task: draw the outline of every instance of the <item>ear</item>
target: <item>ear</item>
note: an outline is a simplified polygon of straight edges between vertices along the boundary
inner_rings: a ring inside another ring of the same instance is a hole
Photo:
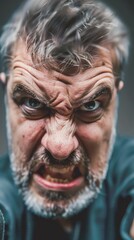
[[[118,91],[122,90],[124,86],[124,82],[122,81],[120,81],[118,85]]]
[[[0,75],[0,80],[4,85],[6,82],[6,74],[3,72],[1,72]]]

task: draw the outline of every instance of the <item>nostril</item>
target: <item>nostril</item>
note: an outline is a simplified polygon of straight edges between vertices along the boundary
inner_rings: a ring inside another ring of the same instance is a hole
[[[54,157],[53,156],[48,150],[45,150],[46,164],[47,166],[47,164],[50,165],[54,165],[52,166],[57,165],[55,166],[60,165],[61,165],[61,161],[58,161],[60,160]],[[72,160],[74,157],[75,153],[73,152],[66,158],[62,159],[62,166],[67,166],[72,164]]]
[[[57,151],[53,152],[46,149],[46,151],[48,158],[54,162],[57,162],[58,164],[59,160],[64,160],[68,158],[70,154],[64,154],[60,152]]]

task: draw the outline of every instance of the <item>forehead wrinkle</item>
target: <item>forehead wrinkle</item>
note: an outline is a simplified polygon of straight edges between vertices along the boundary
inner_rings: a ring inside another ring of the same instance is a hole
[[[93,96],[98,89],[104,88],[108,88],[111,92],[111,96],[115,86],[115,84],[111,84],[115,82],[110,80],[112,79],[108,78],[103,78],[99,80],[97,79],[98,77],[96,78],[91,80],[91,79],[84,82],[79,82],[76,86],[76,87],[74,86],[75,91],[72,91],[71,96],[72,102],[73,100],[72,105],[77,104],[75,105],[79,105],[84,102],[88,101],[93,98]]]
[[[68,100],[68,106],[71,105],[77,104],[80,102],[85,101],[85,99],[90,98],[90,95],[92,95],[92,91],[94,91],[96,84],[98,85],[99,84],[101,80],[100,78],[105,78],[105,82],[109,79],[113,78],[112,68],[110,64],[110,66],[98,66],[97,63],[99,61],[95,61],[96,64],[91,68],[74,76],[67,76],[58,72],[54,71],[49,71],[45,69],[36,69],[35,66],[32,66],[32,61],[30,64],[30,60],[26,61],[25,57],[17,56],[14,62],[14,69],[16,71],[15,69],[19,69],[24,73],[19,75],[28,75],[28,79],[26,78],[25,80],[31,89],[31,85],[33,87],[37,87],[36,91],[38,91],[39,95],[44,96],[52,103],[60,102],[61,101],[57,98],[62,95],[62,101],[67,103]],[[59,90],[57,90],[55,85],[60,86]],[[60,95],[60,91],[63,94]],[[99,60],[100,62],[100,57]],[[32,85],[31,83],[32,80]],[[62,86],[63,88],[60,87]]]
[[[25,73],[29,74],[28,75],[32,77],[32,79],[39,80],[43,81],[43,80],[47,79],[47,77],[43,72],[36,69],[35,67],[23,62],[24,61],[19,60],[21,61],[18,61],[14,62],[13,67],[14,72],[18,70],[19,68],[22,74]]]
[[[83,97],[90,94],[96,85],[102,84],[106,84],[108,88],[109,87],[112,88],[115,86],[112,86],[112,82],[114,82],[114,77],[111,70],[107,67],[98,67],[97,69],[90,69],[90,71],[92,70],[93,72],[93,78],[89,78],[92,77],[88,75],[89,70],[85,73],[87,74],[78,74],[77,76],[69,77],[58,73],[58,74],[56,77],[60,78],[57,80],[61,83],[60,79],[62,78],[63,79],[65,78],[70,79],[70,84],[68,84],[64,83],[63,86],[67,86],[66,87],[71,105],[74,105],[77,101],[80,102]],[[57,79],[56,80],[54,85],[56,85]],[[106,71],[107,68],[107,73]],[[84,75],[84,80],[83,78]],[[105,83],[104,81],[105,79]],[[110,82],[111,80],[111,84]],[[97,71],[94,71],[95,70]],[[63,81],[62,82],[63,84]]]
[[[50,75],[49,76],[52,81],[56,79],[64,82],[67,84],[72,84],[72,79],[74,83],[76,81],[82,82],[80,81],[85,81],[90,74],[90,78],[92,78],[99,74],[99,72],[112,72],[112,64],[106,62],[107,58],[106,60],[102,59],[105,57],[102,57],[101,62],[104,62],[108,65],[101,65],[100,67],[100,58],[96,59],[96,61],[94,61],[93,67],[92,67],[88,69],[83,72],[81,72],[76,75],[72,76],[68,76],[61,73],[57,72],[53,70],[51,71],[44,68],[43,67],[39,68],[32,63],[28,58],[24,58],[21,56],[17,56],[13,62],[13,68],[19,67],[24,69],[36,79],[37,79],[40,81],[45,80],[48,76],[46,75]],[[44,70],[45,70],[46,74],[44,74]]]
[[[31,89],[37,97],[42,101],[47,98],[47,96],[46,92],[42,91],[42,89],[38,86],[38,82],[37,74],[35,74],[35,72],[38,73],[38,71],[32,67],[29,66],[20,61],[21,62],[17,62],[17,65],[14,65],[13,71],[11,77],[13,81],[13,85],[17,84],[21,84],[26,86],[26,88],[29,88],[29,92]],[[38,77],[40,77],[40,73],[39,75]]]
[[[60,81],[61,82],[65,83],[67,85],[72,85],[76,83],[81,82],[83,83],[85,81],[89,80],[89,79],[97,77],[100,73],[103,74],[103,73],[112,74],[113,76],[112,65],[106,66],[105,65],[97,66],[97,64],[91,68],[88,69],[77,74],[72,76],[68,76],[58,72],[54,71],[53,72],[53,73],[55,77],[53,80],[55,80],[55,79]],[[103,62],[103,60],[100,61]]]
[[[97,57],[93,59],[93,66],[87,70],[83,72],[81,72],[76,75],[72,76],[68,76],[58,72],[54,71],[55,70],[49,71],[42,67],[36,66],[32,61],[30,54],[27,52],[25,44],[22,41],[21,44],[22,48],[20,48],[16,47],[16,50],[15,59],[13,62],[13,64],[14,68],[19,67],[26,70],[29,74],[31,74],[33,78],[39,80],[37,81],[41,81],[48,80],[48,76],[49,78],[49,83],[50,81],[59,80],[62,82],[62,81],[67,84],[71,84],[71,85],[77,81],[82,82],[86,81],[88,77],[90,79],[96,76],[101,72],[101,73],[106,72],[112,73],[112,66],[111,59],[109,55],[109,54],[103,52],[103,54],[100,52]],[[100,67],[100,59],[103,63],[104,61],[106,65],[101,65]],[[45,69],[45,74],[44,72]],[[108,64],[107,62],[108,60]]]
[[[41,80],[45,79],[45,75],[43,73],[44,68],[39,65],[33,63],[31,56],[26,47],[26,45],[23,39],[19,39],[14,49],[14,53],[13,64],[22,64],[26,63],[28,65],[29,69],[28,69],[33,76],[38,79]],[[108,68],[104,65],[102,66],[100,66],[100,60],[103,62],[111,64],[108,66],[109,68],[111,67],[112,69],[112,64],[111,57],[109,51],[106,47],[100,47],[99,51],[98,49],[98,53],[93,59],[92,68],[89,68],[89,69],[92,73],[92,69],[95,70],[96,68],[96,73],[94,72],[95,75],[97,72],[101,67],[106,71],[107,70],[103,68]],[[59,78],[62,82],[62,80],[68,82],[69,85],[70,81],[70,77],[56,71],[52,70],[51,73],[57,78]],[[86,72],[88,71],[83,71],[85,72],[81,72],[77,75],[75,75],[73,76],[73,80],[75,83],[75,77],[78,81],[78,76],[80,77],[79,80],[79,81],[83,80],[82,81],[86,80]],[[48,72],[49,71],[45,69],[45,71],[46,71]],[[82,78],[81,80],[81,76],[82,74]],[[92,75],[91,77],[93,77]]]

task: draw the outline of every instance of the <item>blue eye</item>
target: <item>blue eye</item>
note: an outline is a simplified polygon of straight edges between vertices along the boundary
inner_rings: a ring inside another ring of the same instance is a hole
[[[40,109],[44,107],[44,104],[43,104],[39,101],[37,99],[31,98],[24,98],[22,102],[22,104],[29,108],[34,109]]]
[[[101,103],[99,101],[95,100],[88,102],[82,105],[80,109],[80,110],[85,111],[91,112],[96,110],[100,108]]]

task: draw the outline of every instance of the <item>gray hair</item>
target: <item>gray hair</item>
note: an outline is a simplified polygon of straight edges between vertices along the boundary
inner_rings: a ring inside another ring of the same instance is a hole
[[[113,71],[116,77],[120,78],[122,71],[122,67],[128,56],[128,33],[125,27],[110,9],[103,4],[95,0],[28,0],[18,9],[12,17],[7,25],[3,28],[3,32],[0,40],[1,50],[1,56],[3,57],[4,65],[9,71],[12,60],[14,47],[20,38],[25,42],[28,50],[31,55],[33,61],[37,66],[42,65],[48,69],[54,69],[68,75],[75,74],[91,65],[93,57],[97,54],[99,47],[110,45],[110,50],[114,52],[113,63]]]

